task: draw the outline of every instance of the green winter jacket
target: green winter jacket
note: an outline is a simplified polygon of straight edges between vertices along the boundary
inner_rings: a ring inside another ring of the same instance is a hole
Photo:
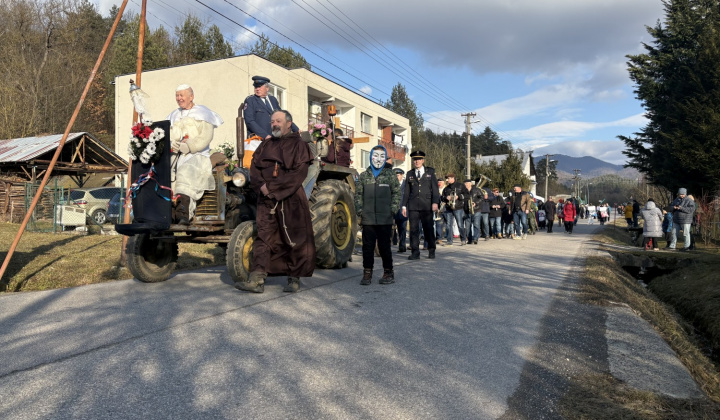
[[[369,167],[366,171],[360,174],[356,183],[355,202],[356,213],[362,218],[361,225],[392,225],[394,222],[394,215],[399,211],[401,196],[401,187],[394,172],[388,168],[383,168],[376,179]]]

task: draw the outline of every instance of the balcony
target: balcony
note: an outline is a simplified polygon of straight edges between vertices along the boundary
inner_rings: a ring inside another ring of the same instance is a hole
[[[392,159],[394,163],[404,162],[406,158],[407,152],[407,147],[390,142],[389,141],[381,140],[379,144],[387,149],[388,154],[388,158]]]

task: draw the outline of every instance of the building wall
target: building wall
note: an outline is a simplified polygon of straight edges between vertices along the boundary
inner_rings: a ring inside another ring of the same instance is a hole
[[[246,97],[254,93],[251,76],[262,75],[269,78],[273,84],[285,89],[285,107],[293,116],[295,122],[301,130],[307,130],[308,105],[309,101],[308,88],[312,88],[346,103],[354,109],[351,113],[341,118],[342,123],[355,127],[356,137],[366,136],[371,138],[369,143],[358,143],[353,149],[351,157],[357,170],[361,170],[368,166],[360,162],[361,150],[368,150],[378,143],[378,118],[391,122],[397,131],[404,133],[407,145],[411,146],[409,120],[345,88],[306,69],[288,70],[255,55],[245,55],[232,58],[143,72],[141,89],[149,95],[146,104],[151,119],[156,121],[164,119],[177,107],[175,100],[175,88],[184,83],[191,85],[194,91],[196,104],[207,106],[223,118],[224,124],[216,130],[210,148],[215,148],[226,142],[234,145],[236,140],[235,120],[238,115],[238,109]],[[117,154],[127,159],[133,108],[129,93],[130,82],[134,74],[115,77],[116,120],[115,129],[115,145]],[[360,112],[373,116],[373,131],[367,135],[360,131]],[[406,170],[409,166],[409,155],[400,167]]]

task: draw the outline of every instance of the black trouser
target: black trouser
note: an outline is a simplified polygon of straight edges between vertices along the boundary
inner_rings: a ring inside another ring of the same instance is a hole
[[[374,264],[374,254],[376,242],[382,261],[383,269],[393,269],[391,246],[392,225],[363,225],[362,232],[362,236],[363,268],[372,269]]]
[[[570,233],[572,233],[574,224],[574,221],[570,220],[572,221],[566,221],[564,222],[565,226],[565,230]]]
[[[547,221],[547,232],[551,233],[552,231],[553,226],[554,222],[553,218],[548,218]]]
[[[397,229],[398,241],[399,249],[402,250],[406,249],[407,222],[407,218],[396,218],[395,221]]]
[[[431,210],[423,211],[418,211],[414,210],[409,212],[410,232],[410,247],[413,255],[419,255],[419,227],[421,223],[423,230],[425,241],[428,243],[427,250],[435,250],[436,246],[436,239],[434,231],[434,226],[433,213]]]

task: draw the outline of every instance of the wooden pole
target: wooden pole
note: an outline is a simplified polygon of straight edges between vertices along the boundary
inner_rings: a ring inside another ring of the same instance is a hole
[[[13,242],[10,247],[0,270],[0,285],[8,284],[2,280],[7,267],[33,212],[36,207],[43,190],[47,183],[51,174],[52,170],[60,155],[63,147],[78,115],[81,109],[87,94],[106,53],[128,1],[124,0],[121,6],[108,36],[97,60],[92,70],[86,85],[62,137],[40,185],[27,212],[19,230]]]
[[[139,89],[141,87],[142,69],[142,64],[144,49],[144,45],[146,26],[146,6],[147,0],[142,0],[140,25],[139,28],[139,37],[137,58],[136,65],[136,75],[135,82]],[[127,206],[131,194],[130,187],[132,184],[132,161],[129,157],[128,162],[128,168],[126,186],[126,195],[123,204],[125,211],[123,217],[123,223],[126,224],[130,223],[130,213]],[[126,250],[128,238],[124,234],[122,238],[121,251],[120,266],[125,266],[127,261]],[[133,109],[133,125],[138,119],[138,113]]]

